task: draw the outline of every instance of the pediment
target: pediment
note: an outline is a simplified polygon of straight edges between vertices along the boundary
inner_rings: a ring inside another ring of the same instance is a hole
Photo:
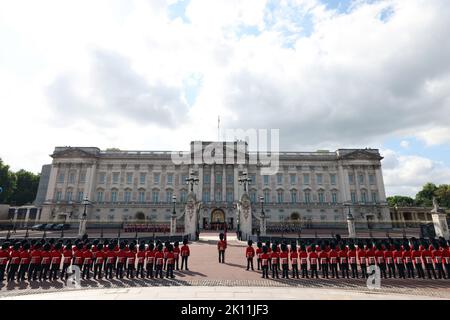
[[[346,154],[339,157],[339,159],[352,160],[380,160],[384,158],[377,154],[362,149],[360,150],[356,150],[352,152]]]
[[[74,147],[72,147],[67,148],[67,149],[55,152],[51,155],[51,157],[56,158],[92,158],[97,156],[93,154],[85,151],[79,148]]]

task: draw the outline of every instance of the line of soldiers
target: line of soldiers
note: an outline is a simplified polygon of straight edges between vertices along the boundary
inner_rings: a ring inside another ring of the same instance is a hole
[[[174,278],[173,270],[188,270],[188,258],[191,254],[186,238],[180,248],[179,242],[172,243],[159,241],[141,242],[122,240],[124,241],[95,240],[91,242],[86,238],[75,240],[73,244],[71,240],[66,241],[51,239],[47,241],[43,239],[39,240],[16,240],[12,242],[4,242],[0,248],[0,282],[5,281],[5,274],[8,282],[17,280],[21,282],[34,280],[67,280],[70,266],[76,266],[80,269],[83,279],[90,279],[91,274],[95,278],[102,279],[103,275],[108,279],[125,277],[130,278],[138,277],[145,278],[163,278],[163,270],[166,271],[166,277]],[[182,265],[179,267],[180,256]]]
[[[289,278],[289,270],[292,270],[292,278],[299,278],[299,269],[303,278],[318,278],[320,270],[323,278],[339,278],[339,270],[343,278],[349,278],[351,273],[351,278],[359,278],[360,272],[363,278],[369,277],[368,268],[375,265],[379,267],[382,278],[394,278],[398,277],[403,279],[416,277],[425,279],[425,272],[429,278],[450,279],[450,242],[443,238],[428,240],[415,238],[399,240],[394,239],[357,241],[341,239],[338,235],[335,239],[318,241],[311,243],[300,242],[298,248],[296,240],[289,245],[285,242],[281,243],[257,242],[257,249],[253,248],[253,242],[249,239],[245,254],[247,261],[247,270],[254,269],[253,262],[255,255],[257,259],[257,269],[262,271],[262,278],[268,278],[270,269],[274,278],[279,278],[279,271],[283,278]]]

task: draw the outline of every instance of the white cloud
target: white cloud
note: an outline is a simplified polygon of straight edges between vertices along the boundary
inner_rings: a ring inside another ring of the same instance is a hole
[[[400,146],[403,148],[408,148],[409,146],[409,141],[405,140],[403,140],[400,142]]]

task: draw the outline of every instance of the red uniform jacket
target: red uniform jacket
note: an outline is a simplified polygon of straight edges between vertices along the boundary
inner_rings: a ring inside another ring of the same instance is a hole
[[[318,253],[319,262],[322,264],[327,264],[329,260],[328,259],[328,253],[324,250]]]
[[[163,251],[164,259],[166,259],[167,258],[168,250],[169,249],[165,247],[164,249],[163,247]]]
[[[28,250],[22,250],[20,253],[20,264],[21,264],[25,265],[30,263],[30,256],[31,258],[30,251]]]
[[[158,251],[155,254],[155,261],[156,265],[161,265],[163,264],[164,254],[162,252]]]
[[[432,252],[429,250],[422,250],[422,257],[424,262],[428,264],[432,264],[433,263]]]
[[[261,262],[262,266],[268,266],[268,262],[270,257],[269,254],[265,253],[262,253],[260,257],[261,257]]]
[[[174,253],[172,252],[168,252],[167,255],[167,264],[171,264],[171,265],[175,263],[174,257]]]
[[[376,250],[375,252],[375,256],[377,264],[383,264],[385,263],[384,252],[383,250]]]
[[[357,253],[356,249],[352,249],[354,250],[349,250],[347,253],[348,260],[350,264],[357,264]]]
[[[95,264],[101,265],[103,264],[105,260],[106,254],[104,251],[100,251],[100,250],[95,253]]]
[[[50,254],[51,254],[51,264],[53,265],[57,265],[59,268],[59,266],[61,262],[61,256],[62,256],[59,250],[52,250]]]
[[[178,247],[174,247],[173,250],[174,258],[176,261],[179,257],[180,253],[180,248]]]
[[[394,263],[394,259],[393,252],[392,250],[387,250],[385,251],[384,252],[384,257],[387,264],[392,264]]]
[[[291,261],[292,265],[298,265],[298,258],[299,256],[297,252],[295,251],[291,251],[290,256]]]
[[[331,264],[337,264],[338,260],[338,253],[334,250],[330,250],[328,254],[328,257]]]
[[[184,256],[189,256],[190,254],[190,250],[188,245],[183,245],[181,248],[181,255]]]
[[[116,251],[117,262],[120,263],[124,264],[126,262],[127,254],[125,251],[126,250],[122,250],[118,249],[120,250]]]
[[[93,261],[93,253],[89,250],[85,250],[82,252],[83,260],[83,264],[91,264]]]
[[[41,252],[38,248],[37,250],[33,250],[31,253],[31,264],[40,264],[41,262]]]
[[[366,252],[366,256],[369,264],[375,264],[376,260],[375,255],[375,251],[372,247],[372,249],[368,249]]]
[[[134,251],[130,250],[127,253],[126,251],[126,256],[128,265],[133,265],[135,264],[136,254]]]
[[[285,264],[289,264],[289,254],[286,250],[285,252],[281,252],[279,255],[279,256],[281,263],[282,264],[287,265]]]
[[[145,263],[146,251],[139,251],[137,254],[137,260],[138,264],[143,264]]]
[[[76,265],[81,265],[83,262],[83,252],[80,250],[76,250],[73,255],[74,259],[74,260],[73,264]]]
[[[42,251],[41,254],[41,264],[44,265],[49,265],[51,262],[51,255],[49,251]]]
[[[317,265],[318,259],[318,254],[315,252],[310,252],[309,255],[309,261],[311,265]]]
[[[148,250],[146,251],[147,263],[150,264],[154,264],[155,262],[155,251],[153,250]]]
[[[349,262],[348,261],[347,252],[344,250],[342,250],[338,252],[339,260],[339,261],[341,264],[345,264]]]
[[[358,249],[357,256],[358,254],[359,263],[363,265],[367,264],[367,256],[366,252],[363,248],[359,248],[361,249]]]
[[[394,260],[396,264],[402,264],[404,263],[403,258],[403,252],[400,250],[395,250],[393,253]]]
[[[20,264],[20,251],[18,250],[12,250],[10,254],[10,264]]]
[[[70,264],[72,259],[73,254],[72,251],[72,250],[64,249],[63,252],[63,257],[64,255],[63,262],[65,264]]]
[[[107,264],[113,264],[114,266],[116,259],[116,253],[117,252],[113,251],[110,250],[106,252],[105,255],[106,260]]]
[[[258,247],[256,250],[256,254],[258,259],[262,258],[261,257],[262,252],[263,253],[261,248]]]
[[[442,254],[443,262],[446,264],[450,264],[450,248],[447,248],[442,250]]]
[[[253,247],[249,246],[246,249],[246,253],[245,253],[247,258],[253,258],[255,255],[255,251]]]
[[[271,263],[274,264],[278,264],[279,258],[279,253],[277,252],[272,252],[270,255]]]
[[[422,258],[421,260],[422,255],[420,250],[413,250],[411,255],[414,263],[417,265],[418,264],[422,264]]]
[[[299,253],[300,264],[307,264],[308,255],[309,254],[305,251],[300,250]]]
[[[432,253],[433,258],[435,263],[438,264],[442,264],[442,251],[437,249],[438,250],[433,250]]]
[[[6,250],[0,249],[0,265],[6,265],[8,262],[9,258],[9,254],[8,250]]]
[[[218,240],[217,247],[219,251],[224,251],[226,249],[227,245],[225,241],[224,240],[220,240],[219,242]]]
[[[402,254],[402,257],[405,263],[412,263],[412,254],[411,250],[404,250]]]

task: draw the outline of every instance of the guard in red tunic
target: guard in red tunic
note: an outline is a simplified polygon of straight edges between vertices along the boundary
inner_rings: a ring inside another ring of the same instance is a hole
[[[377,264],[376,263],[375,251],[371,242],[368,242],[367,245],[366,255],[368,264],[369,266],[373,266]]]
[[[111,279],[113,278],[113,270],[115,266],[116,262],[116,256],[115,245],[112,243],[111,242],[108,246],[108,250],[105,254],[106,263],[105,274],[105,278],[108,279],[108,278]]]
[[[140,243],[138,250],[139,248],[137,255],[136,253],[137,259],[137,268],[136,277],[139,277],[144,278],[144,270],[146,254],[145,247],[145,243]]]
[[[347,277],[345,278],[349,278],[349,267],[347,253],[345,249],[347,247],[343,244],[341,244],[340,247],[340,251],[338,252],[339,260],[339,266],[342,273],[342,278]]]
[[[309,260],[311,274],[311,278],[315,278],[313,277],[319,278],[317,268],[318,270],[318,255],[316,252],[316,248],[315,244],[314,244],[310,246],[310,250],[311,250],[308,256]]]
[[[404,279],[406,278],[405,274],[405,270],[403,258],[403,253],[401,249],[401,247],[399,243],[397,243],[394,245],[395,249],[393,255],[397,270],[398,270],[399,278],[403,278]]]
[[[225,252],[227,245],[226,241],[224,239],[224,234],[222,233],[219,234],[219,239],[220,239],[217,244],[219,259],[219,263],[224,263],[225,256]]]
[[[406,267],[407,273],[408,278],[415,278],[414,272],[413,259],[412,255],[412,251],[408,243],[405,243],[404,246],[403,255],[403,259],[405,263]]]
[[[412,254],[411,254],[414,265],[417,272],[418,277],[423,279],[426,277],[425,276],[422,263],[422,253],[419,247],[418,243],[414,243],[413,246],[414,250],[412,250]]]
[[[321,249],[318,253],[318,256],[320,265],[319,265],[322,271],[322,278],[327,278],[328,280],[329,276],[328,271],[329,267],[328,252],[327,254],[325,244],[322,244],[320,248]]]
[[[266,250],[269,249],[265,246],[263,246],[262,249],[262,253],[260,257],[261,259],[262,278],[268,278],[269,262],[270,257]]]
[[[106,253],[103,250],[103,244],[99,243],[96,247],[97,250],[95,254],[93,279],[96,279],[98,275],[98,279],[102,279],[102,270],[104,265],[105,257]]]
[[[50,253],[51,247],[49,243],[45,243],[43,247],[43,251],[41,253],[41,268],[39,276],[39,281],[43,280],[47,280],[47,275],[50,268],[51,260],[51,255]]]
[[[278,268],[279,262],[279,254],[276,249],[276,244],[273,244],[272,247],[272,252],[270,253],[270,257],[272,269],[272,278],[279,278]]]
[[[179,270],[179,260],[181,249],[180,251],[179,242],[177,241],[174,242],[173,250],[175,265],[175,270]]]
[[[262,250],[262,243],[263,242],[259,241],[257,243],[256,253],[257,261],[257,270],[260,270],[261,266],[261,254],[263,253]]]
[[[15,276],[19,269],[20,263],[20,245],[19,243],[15,243],[10,253],[9,261],[9,265],[10,267],[8,273],[7,280],[8,282],[13,281],[15,280]]]
[[[251,269],[254,270],[253,261],[253,259],[255,255],[255,251],[253,247],[252,246],[253,243],[252,240],[248,240],[248,246],[246,249],[245,255],[247,260],[247,272],[250,268],[251,265]]]
[[[170,242],[166,241],[164,245],[163,253],[164,257],[164,262],[163,269],[166,270],[167,261],[168,247],[170,244]]]
[[[161,244],[160,243],[157,247],[157,251],[155,254],[155,261],[156,265],[155,278],[158,278],[158,274],[162,280],[163,276],[163,272],[162,274],[164,256],[163,251],[163,245]]]
[[[63,259],[62,257],[63,262],[62,269],[60,277],[62,279],[67,279],[68,277],[67,270],[71,263],[73,256],[72,246],[70,242],[65,246],[65,247],[63,251]]]
[[[425,266],[429,280],[430,279],[432,274],[434,279],[438,278],[436,276],[436,275],[433,263],[433,259],[432,252],[427,247],[423,246],[424,248],[424,250],[422,250],[422,258],[425,264]]]
[[[31,251],[31,259],[28,274],[28,281],[32,281],[30,280],[36,281],[37,279],[38,273],[40,272],[41,260],[41,256],[42,252],[41,249],[41,245],[40,243],[36,243],[34,247],[34,250]]]
[[[282,278],[288,279],[289,277],[289,254],[288,247],[285,243],[281,244],[281,253],[279,254],[279,258],[281,266],[282,272]]]
[[[357,263],[357,252],[354,244],[353,242],[349,244],[349,249],[347,253],[349,263],[351,268],[352,274],[352,278],[359,278],[358,268]]]
[[[292,277],[298,279],[299,277],[298,265],[299,257],[296,245],[296,242],[292,242],[291,244],[290,253],[290,257],[292,268]]]
[[[23,246],[22,250],[20,253],[20,264],[18,276],[18,280],[22,282],[26,281],[25,280],[25,276],[29,269],[31,255],[30,254],[30,245],[27,241]]]
[[[338,270],[338,266],[337,268],[338,262],[338,254],[336,250],[335,251],[335,246],[336,245],[332,244],[330,249],[328,253],[328,257],[331,273],[332,278],[336,278],[339,279]]]
[[[442,246],[442,255],[443,261],[447,274],[447,278],[450,279],[450,249],[449,245],[450,243],[450,239],[447,244],[444,240],[444,242]]]
[[[386,263],[385,258],[384,251],[382,247],[381,243],[377,243],[376,246],[375,256],[377,265],[379,267],[380,271],[380,275],[381,277],[386,279],[387,278],[386,267]]]
[[[9,248],[9,244],[10,243],[7,242],[3,243],[0,249],[0,283],[4,281],[5,280],[4,277],[6,269],[9,259],[9,254],[8,250]]]
[[[188,244],[188,240],[186,239],[183,240],[183,245],[181,248],[181,254],[182,260],[181,264],[181,268],[182,270],[184,265],[185,269],[185,270],[189,270],[188,267],[188,258],[190,255],[190,250]]]
[[[54,249],[50,251],[51,259],[51,263],[49,279],[51,281],[56,281],[57,277],[57,274],[60,268],[62,255],[61,252],[62,245],[59,242],[54,245]]]
[[[306,249],[306,247],[304,243],[301,243],[300,245],[299,258],[301,269],[302,274],[302,278],[309,278],[308,271],[308,253]]]
[[[91,250],[92,249],[92,245],[89,243],[88,243],[85,248],[82,252],[83,259],[82,278],[83,280],[86,276],[87,279],[90,279],[90,271],[92,267],[93,261],[93,254]]]
[[[367,260],[366,251],[362,242],[358,242],[358,249],[357,254],[361,270],[362,276],[363,278],[367,278],[368,277],[367,270]]]
[[[169,244],[168,248],[167,259],[167,267],[166,278],[175,278],[174,274],[173,274],[175,263],[175,259],[173,251],[173,247],[172,244]]]
[[[396,278],[396,271],[394,258],[393,251],[391,248],[391,246],[388,246],[384,252],[384,258],[386,262],[389,278],[393,278],[392,277]]]
[[[437,243],[433,243],[433,245],[432,256],[435,264],[435,268],[437,271],[437,276],[439,279],[446,278],[443,268],[442,257],[442,252],[440,249],[438,244]]]
[[[147,278],[153,278],[153,272],[155,264],[155,252],[154,243],[152,242],[150,242],[146,251],[146,256],[147,262],[146,267],[147,275],[146,273]]]
[[[119,250],[116,251],[117,262],[116,273],[116,278],[118,278],[123,279],[123,273],[127,257],[126,251],[125,248],[125,243],[123,242],[121,242],[119,246]]]
[[[126,253],[126,255],[127,261],[126,259],[127,267],[126,271],[127,269],[126,277],[129,278],[134,278],[135,265],[136,261],[135,245],[136,244],[132,243],[129,245],[129,249]]]

